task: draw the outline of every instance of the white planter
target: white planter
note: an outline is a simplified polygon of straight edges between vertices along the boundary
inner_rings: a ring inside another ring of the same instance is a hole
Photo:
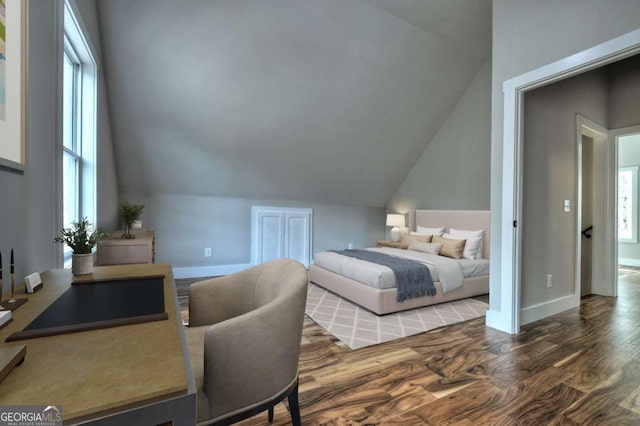
[[[93,252],[88,254],[72,254],[72,275],[78,275],[91,274],[93,271],[94,262],[93,257]]]

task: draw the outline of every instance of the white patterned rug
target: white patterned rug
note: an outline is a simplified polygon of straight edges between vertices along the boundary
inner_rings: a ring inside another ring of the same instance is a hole
[[[357,349],[413,335],[447,325],[482,317],[489,306],[484,302],[469,298],[391,314],[379,316],[359,306],[316,285],[309,283],[309,287],[305,312],[308,316],[352,349]]]

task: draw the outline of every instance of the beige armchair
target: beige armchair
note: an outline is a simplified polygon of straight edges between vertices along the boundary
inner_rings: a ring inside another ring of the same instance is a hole
[[[192,367],[197,389],[197,425],[230,424],[268,410],[270,422],[273,418],[273,407],[285,398],[288,398],[293,425],[301,425],[298,404],[298,364],[308,280],[305,268],[298,262],[286,259],[267,262],[235,274],[192,284],[190,288],[189,307],[189,326],[185,329]]]

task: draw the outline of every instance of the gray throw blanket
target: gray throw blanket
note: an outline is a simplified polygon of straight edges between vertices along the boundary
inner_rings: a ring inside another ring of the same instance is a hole
[[[427,266],[416,261],[392,256],[381,253],[359,249],[349,249],[345,250],[330,250],[332,252],[389,267],[393,272],[395,276],[397,288],[397,301],[401,302],[407,299],[422,297],[428,295],[433,297],[436,293],[436,289]]]

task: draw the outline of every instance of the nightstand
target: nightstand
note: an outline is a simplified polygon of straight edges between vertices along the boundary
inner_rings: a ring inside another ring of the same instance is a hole
[[[401,242],[396,243],[390,240],[378,240],[376,244],[377,244],[377,247],[387,247],[398,248],[402,249],[406,248],[406,245]]]
[[[132,232],[136,237],[135,239],[122,239],[120,230],[103,239],[97,244],[97,258],[96,265],[134,264],[139,263],[154,263],[155,259],[155,236],[154,231],[137,230]]]

